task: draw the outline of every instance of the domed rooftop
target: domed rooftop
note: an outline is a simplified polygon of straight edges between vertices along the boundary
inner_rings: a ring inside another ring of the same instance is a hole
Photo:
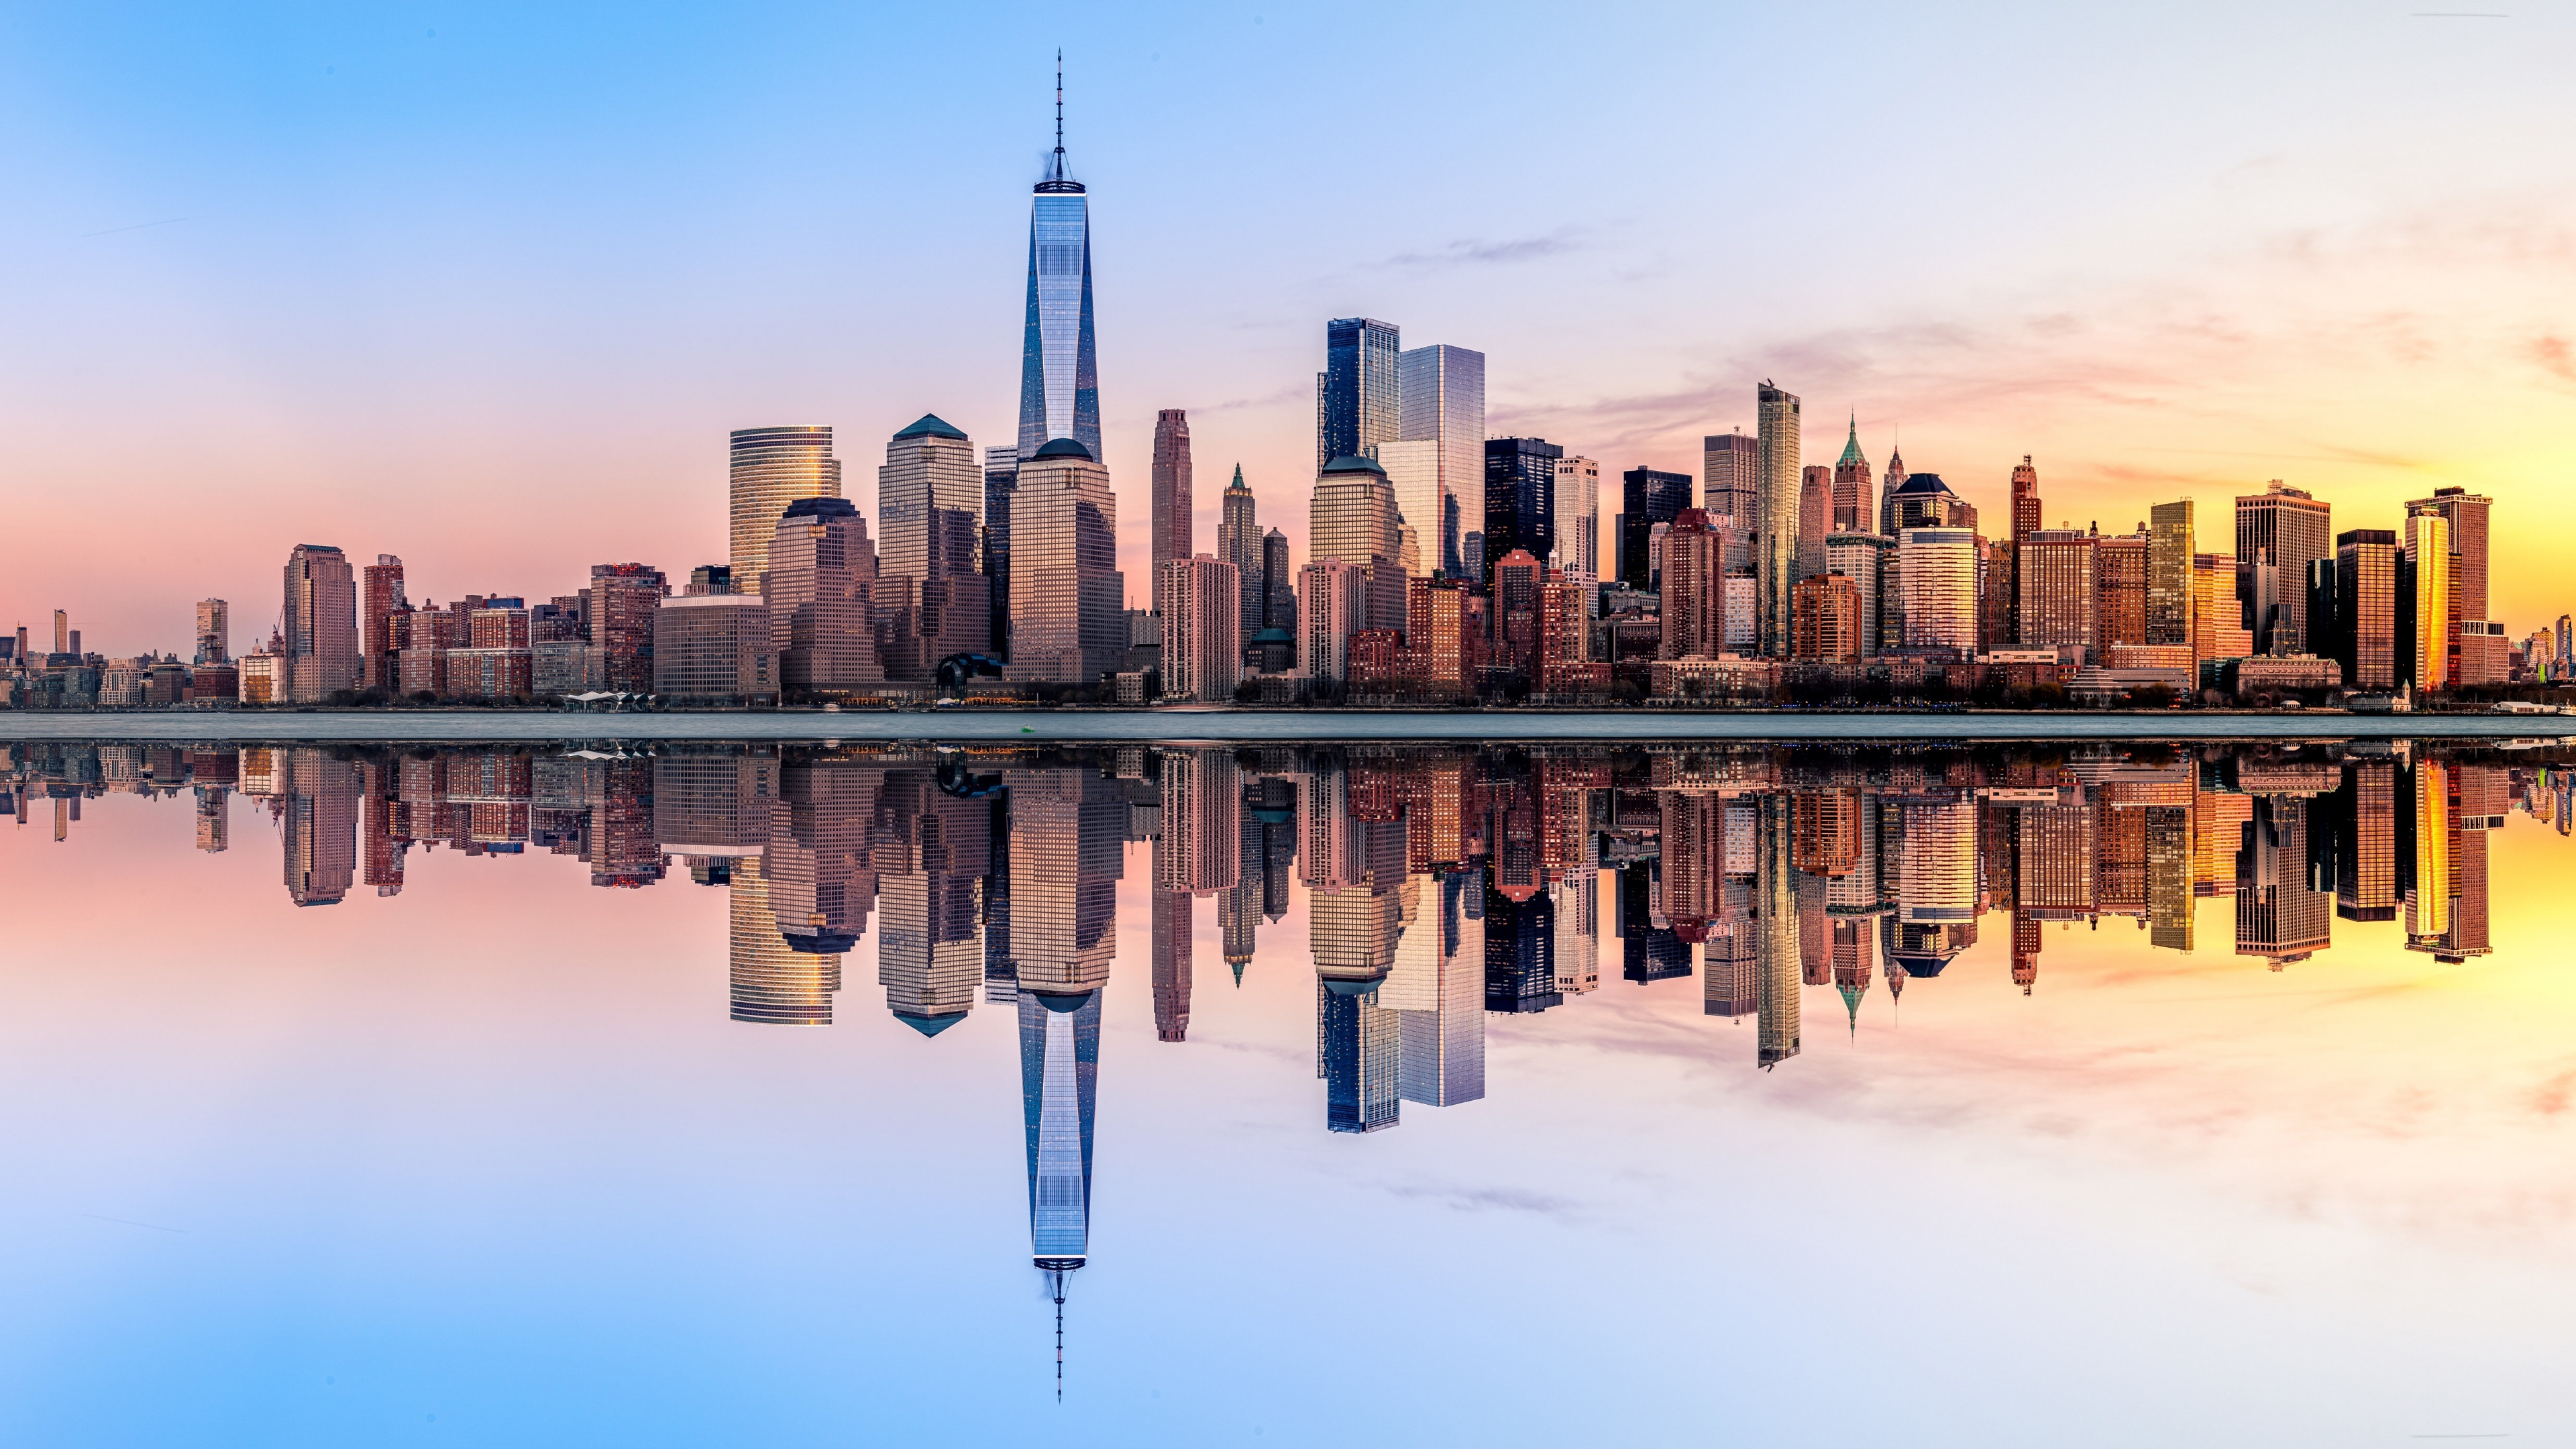
[[[925,414],[921,419],[893,435],[895,440],[927,436],[965,440],[967,435],[934,414]]]
[[[1097,461],[1082,443],[1070,437],[1061,437],[1045,442],[1032,456],[1034,461],[1055,458],[1074,458],[1086,461]]]
[[[784,510],[783,517],[854,517],[858,512],[854,504],[846,499],[835,497],[815,497],[796,500]]]
[[[901,1012],[895,1012],[895,1019],[926,1037],[932,1037],[949,1027],[964,1019],[963,1015],[928,1017]]]

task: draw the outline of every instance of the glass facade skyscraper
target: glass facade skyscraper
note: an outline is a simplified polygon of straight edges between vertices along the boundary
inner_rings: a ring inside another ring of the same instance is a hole
[[[1398,353],[1398,441],[1434,444],[1430,460],[1436,492],[1421,488],[1419,501],[1399,483],[1397,502],[1420,536],[1426,569],[1455,577],[1482,578],[1484,481],[1481,447],[1485,434],[1485,355],[1478,352],[1439,343]],[[1381,455],[1393,479],[1397,467]]]
[[[1067,174],[1061,131],[1061,93],[1059,89],[1058,138],[1048,175],[1033,188],[1018,456],[1026,460],[1051,439],[1070,437],[1081,443],[1094,460],[1103,457],[1097,391],[1093,296],[1086,188]]]
[[[1544,563],[1555,549],[1555,508],[1556,464],[1563,456],[1563,447],[1535,438],[1485,439],[1483,446],[1485,482],[1484,553],[1493,560],[1520,548]]]
[[[1318,377],[1318,469],[1341,457],[1373,457],[1376,445],[1399,438],[1399,370],[1400,334],[1397,325],[1369,318],[1332,319],[1327,325],[1327,367]]]

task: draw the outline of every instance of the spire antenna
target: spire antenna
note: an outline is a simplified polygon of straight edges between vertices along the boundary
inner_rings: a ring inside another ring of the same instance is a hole
[[[1060,48],[1056,58],[1056,140],[1055,153],[1059,159],[1064,155],[1063,136],[1063,79],[1062,52]]]
[[[1063,1336],[1064,1270],[1056,1269],[1049,1272],[1050,1283],[1055,1311],[1056,1363],[1056,1396],[1060,1403],[1063,1396]]]

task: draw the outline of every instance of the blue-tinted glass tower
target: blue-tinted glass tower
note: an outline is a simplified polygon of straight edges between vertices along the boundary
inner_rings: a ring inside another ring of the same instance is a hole
[[[1400,330],[1395,324],[1363,317],[1327,321],[1327,366],[1318,376],[1318,469],[1342,457],[1374,458],[1377,444],[1398,440],[1400,429]],[[1427,531],[1431,521],[1425,520],[1418,528]]]
[[[1086,188],[1067,174],[1062,135],[1062,88],[1059,68],[1057,138],[1048,174],[1033,190],[1018,457],[1029,460],[1047,442],[1068,436],[1081,443],[1095,461],[1103,458],[1096,375],[1092,278]]]

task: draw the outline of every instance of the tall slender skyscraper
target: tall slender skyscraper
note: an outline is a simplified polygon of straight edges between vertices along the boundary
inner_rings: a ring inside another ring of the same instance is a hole
[[[399,556],[380,554],[375,564],[363,568],[359,618],[362,656],[361,687],[392,689],[396,685],[391,627],[394,612],[405,606],[404,569]]]
[[[2147,591],[2148,643],[2163,645],[2191,643],[2193,631],[2192,575],[2195,546],[2192,502],[2188,499],[2151,506]]]
[[[1192,539],[1193,477],[1190,437],[1185,410],[1167,409],[1158,412],[1153,444],[1151,481],[1152,497],[1152,563],[1157,573],[1164,562],[1191,557],[1194,551]]]
[[[1874,509],[1871,498],[1871,469],[1857,441],[1856,414],[1851,419],[1846,445],[1834,466],[1832,488],[1833,502],[1832,533],[1863,533],[1872,531]]]
[[[1758,389],[1758,453],[1756,487],[1759,647],[1762,654],[1778,657],[1787,653],[1791,620],[1791,590],[1795,576],[1801,470],[1800,399],[1767,381]]]
[[[745,594],[758,594],[778,521],[789,505],[804,498],[841,497],[841,466],[832,455],[832,429],[827,426],[783,426],[733,430],[730,436],[730,564],[733,590]]]
[[[361,676],[361,654],[356,615],[356,582],[344,553],[336,546],[304,544],[295,546],[285,567],[281,630],[286,652],[286,697],[296,703],[320,703],[336,691],[357,689]]]
[[[1557,459],[1553,494],[1555,565],[1570,576],[1579,574],[1585,583],[1597,582],[1599,567],[1599,507],[1600,473],[1598,462],[1589,458],[1573,457]]]
[[[1229,485],[1222,495],[1218,558],[1234,566],[1241,592],[1239,637],[1247,646],[1265,625],[1267,578],[1255,497],[1249,489],[1238,462]]]
[[[1429,473],[1434,487],[1412,494],[1399,482],[1397,503],[1420,537],[1425,570],[1457,577],[1483,576],[1484,464],[1486,358],[1482,353],[1440,343],[1398,353],[1398,441],[1432,443]],[[1396,477],[1396,466],[1388,464],[1391,481]]]
[[[1086,188],[1068,175],[1062,129],[1062,79],[1058,72],[1056,142],[1047,176],[1033,187],[1018,456],[1026,461],[1053,439],[1072,437],[1094,461],[1103,456],[1097,389],[1093,291]]]
[[[1010,592],[1010,521],[1020,456],[1015,446],[987,446],[984,457],[983,570],[990,584],[990,652],[994,659],[1006,658]]]
[[[1344,457],[1373,458],[1376,445],[1399,438],[1399,372],[1400,332],[1397,325],[1365,317],[1330,320],[1327,324],[1327,366],[1318,376],[1318,469]]]

